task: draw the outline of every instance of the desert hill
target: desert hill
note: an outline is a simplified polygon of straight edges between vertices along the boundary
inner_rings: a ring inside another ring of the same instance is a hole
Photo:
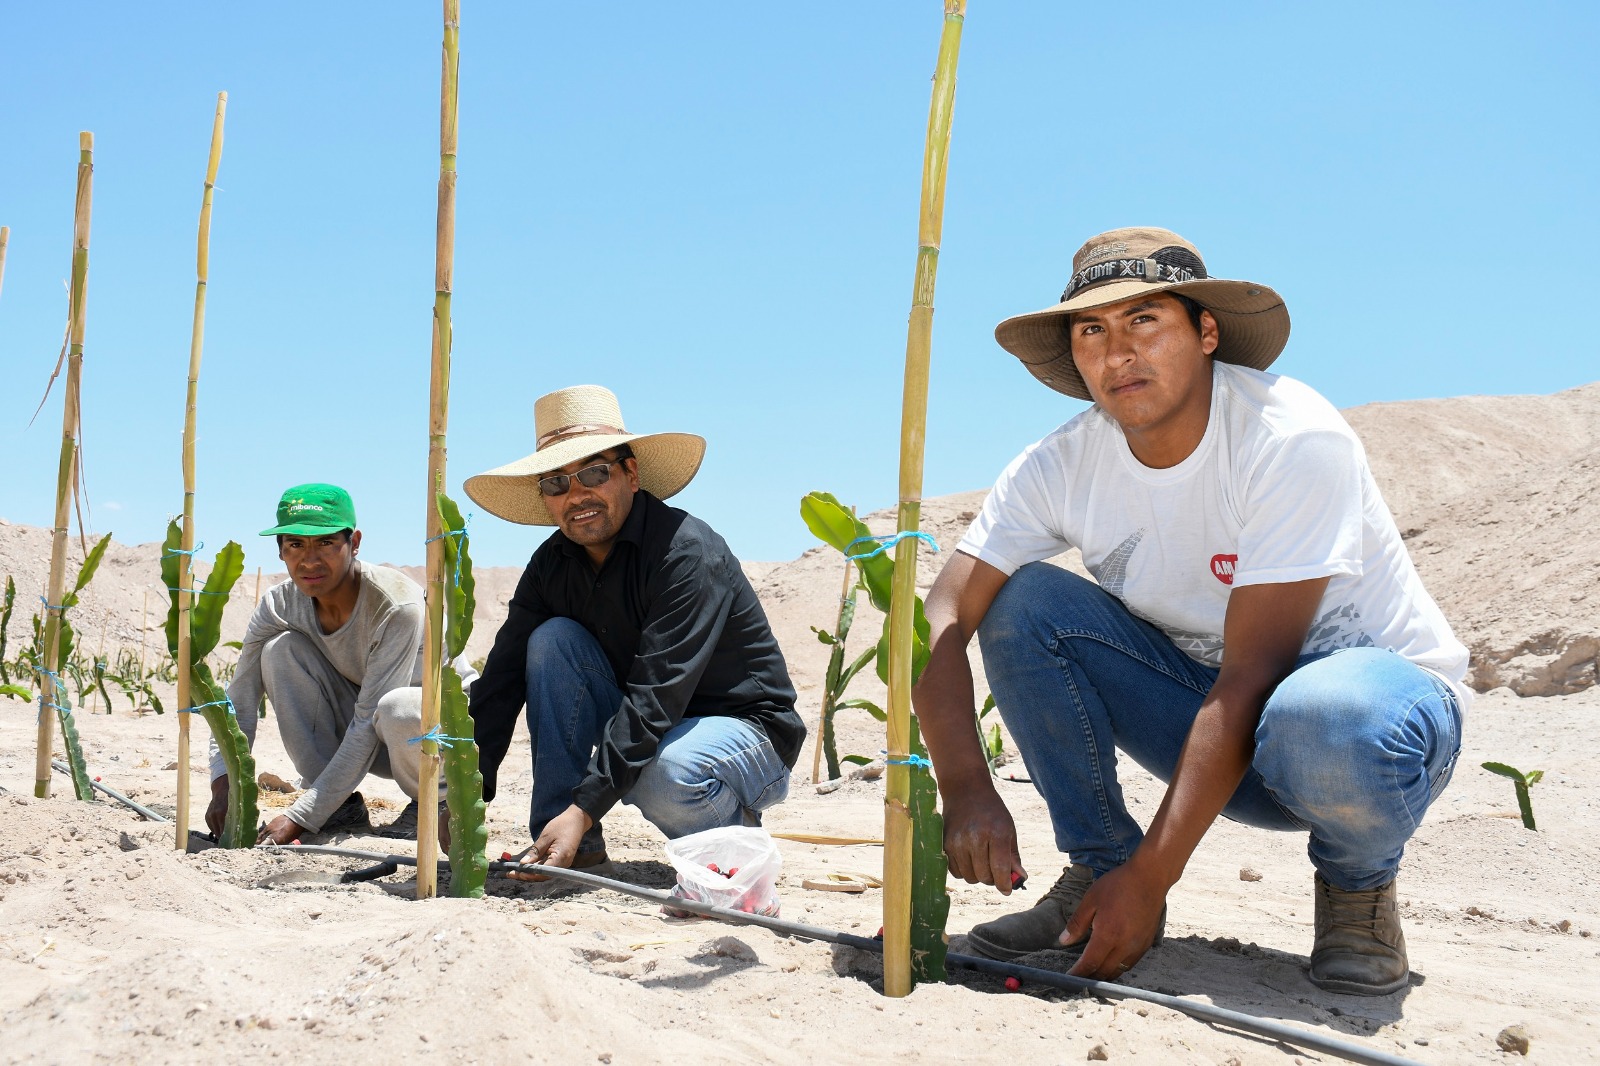
[[[1364,405],[1344,412],[1365,443],[1372,466],[1427,586],[1473,654],[1470,681],[1480,691],[1507,686],[1525,697],[1574,692],[1595,684],[1600,654],[1600,409],[1600,382],[1546,396],[1472,397]],[[746,565],[803,692],[819,682],[825,660],[808,627],[832,628],[843,574],[837,553],[819,546],[786,563],[751,562]],[[158,577],[160,545],[113,546],[73,617],[87,648],[136,646],[144,639],[152,656],[161,654],[165,591]],[[49,532],[0,520],[0,573],[15,577],[18,593],[10,640],[21,639],[47,583]],[[926,589],[985,497],[982,490],[925,500],[922,524],[946,550],[942,555],[923,551],[918,582]],[[468,652],[474,660],[486,654],[520,572],[514,567],[478,568],[478,622]],[[259,584],[264,590],[284,577],[251,569],[238,582],[225,615],[224,640],[240,639]],[[892,511],[865,516],[874,532],[893,531]],[[881,624],[868,607],[857,620],[863,639]],[[69,572],[74,572],[83,553],[74,537]],[[1057,561],[1076,568],[1076,552]],[[421,567],[401,567],[420,581]]]

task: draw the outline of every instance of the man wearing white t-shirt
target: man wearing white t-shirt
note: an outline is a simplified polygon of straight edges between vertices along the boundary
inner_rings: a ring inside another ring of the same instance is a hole
[[[1049,387],[1096,404],[1028,449],[1007,468],[926,600],[933,654],[913,696],[944,801],[946,851],[953,874],[1006,892],[1024,874],[1013,821],[994,788],[973,726],[973,684],[965,650],[976,633],[999,709],[1050,812],[1058,847],[1072,861],[1038,905],[973,928],[970,948],[1003,960],[1068,944],[1082,950],[1073,974],[1116,979],[1161,938],[1167,893],[1217,815],[1262,828],[1309,832],[1316,915],[1309,979],[1329,991],[1382,996],[1407,986],[1409,975],[1394,886],[1404,845],[1450,777],[1459,748],[1467,653],[1420,582],[1353,432],[1330,404],[1304,384],[1264,372],[1286,344],[1290,323],[1281,297],[1264,285],[1210,278],[1196,249],[1171,231],[1134,227],[1095,236],[1074,257],[1072,278],[1058,305],[1000,323],[996,338]],[[1160,808],[1143,834],[1122,802],[1114,748],[1168,783]],[[1095,583],[1041,561],[1076,546]]]

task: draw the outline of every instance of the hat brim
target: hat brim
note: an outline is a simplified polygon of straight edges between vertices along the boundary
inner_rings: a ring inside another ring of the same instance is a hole
[[[689,433],[659,433],[655,434],[597,434],[572,437],[516,461],[467,479],[463,486],[469,497],[492,514],[511,522],[528,525],[557,525],[538,486],[539,478],[573,462],[626,444],[631,447],[637,460],[641,488],[662,500],[677,494],[690,483],[703,461],[706,445],[705,438]]]
[[[1189,297],[1211,312],[1218,322],[1219,342],[1213,358],[1263,371],[1281,354],[1290,334],[1290,319],[1282,297],[1272,289],[1256,283],[1223,279],[1200,279],[1157,286],[1135,280],[1107,283],[1076,294],[1072,299],[1035,312],[1007,318],[995,328],[997,343],[1017,357],[1038,380],[1055,390],[1080,399],[1093,400],[1071,357],[1065,316],[1159,292],[1177,293]]]
[[[326,536],[355,528],[347,525],[330,526],[326,525],[311,525],[303,523],[290,523],[262,531],[259,535],[264,537],[281,535],[292,536]]]

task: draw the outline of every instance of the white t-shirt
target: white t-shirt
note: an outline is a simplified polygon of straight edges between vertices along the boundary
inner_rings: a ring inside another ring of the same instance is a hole
[[[1304,643],[1303,653],[1373,646],[1393,651],[1449,681],[1465,709],[1467,653],[1424,588],[1371,474],[1361,442],[1333,406],[1312,389],[1293,379],[1219,362],[1214,365],[1211,408],[1205,436],[1192,454],[1173,468],[1151,469],[1134,457],[1119,426],[1097,404],[1027,449],[1007,467],[958,548],[1010,575],[1023,565],[1077,547],[1090,574],[1134,614],[1160,627],[1189,657],[1215,668],[1222,664],[1225,612],[1232,587],[1332,577]]]

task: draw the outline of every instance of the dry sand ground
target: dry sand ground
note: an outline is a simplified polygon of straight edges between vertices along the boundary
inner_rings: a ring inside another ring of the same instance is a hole
[[[0,1061],[388,1060],[407,1054],[468,1062],[792,1061],[858,1054],[922,1061],[1078,1062],[1090,1057],[1185,1063],[1332,1061],[1200,1023],[1166,1009],[1026,988],[1018,995],[973,974],[896,1001],[881,997],[875,958],[754,930],[665,919],[650,905],[610,891],[549,890],[492,880],[487,901],[409,900],[404,876],[369,885],[257,887],[274,872],[353,868],[355,861],[171,850],[170,833],[111,803],[78,804],[58,774],[55,799],[32,800],[34,714],[19,702],[0,704]],[[1366,407],[1351,412],[1426,580],[1472,650],[1480,687],[1455,780],[1411,843],[1400,885],[1415,981],[1407,991],[1374,1000],[1332,995],[1313,988],[1302,972],[1311,937],[1310,873],[1302,838],[1217,825],[1172,896],[1166,941],[1127,975],[1126,983],[1192,997],[1431,1063],[1502,1061],[1496,1034],[1516,1024],[1531,1036],[1530,1062],[1600,1062],[1600,813],[1596,801],[1599,535],[1600,384],[1548,397],[1478,398]],[[831,626],[840,573],[837,556],[819,549],[789,563],[749,566],[794,671],[805,713],[815,715],[825,654],[807,626]],[[145,803],[171,809],[174,716],[134,716],[119,702],[115,715],[79,715],[92,772]],[[786,866],[779,888],[786,918],[869,935],[881,924],[879,897],[808,891],[800,882],[833,871],[879,872],[880,849],[780,843]],[[768,815],[772,830],[874,836],[881,832],[881,781],[852,781],[824,796],[811,787],[809,748],[785,804]],[[157,547],[116,548],[78,616],[85,641],[135,645]],[[672,883],[657,833],[625,807],[606,821],[621,878],[660,888]],[[1059,866],[1041,802],[1026,783],[1001,783],[1020,826],[1035,899]],[[523,847],[528,780],[526,736],[518,733],[501,798],[490,808],[491,852]],[[18,575],[19,601],[31,601],[43,579],[44,533],[0,524],[0,570]],[[1509,783],[1477,768],[1489,758],[1547,772],[1533,794],[1541,832],[1521,829]],[[952,933],[1016,906],[990,890],[953,885]],[[926,524],[948,548],[982,493],[929,500]],[[478,653],[485,647],[516,572],[482,571]],[[841,750],[875,753],[883,742],[864,715],[842,722]],[[294,777],[269,720],[258,741],[260,769]],[[1160,786],[1132,767],[1124,775],[1135,813],[1154,811]],[[229,630],[241,630],[254,589],[250,573],[230,610]],[[393,811],[403,799],[391,783],[369,778],[367,794]],[[395,851],[397,842],[340,833],[349,846]],[[196,744],[194,818],[199,825],[204,760]],[[858,618],[857,646],[877,631],[870,609]]]

